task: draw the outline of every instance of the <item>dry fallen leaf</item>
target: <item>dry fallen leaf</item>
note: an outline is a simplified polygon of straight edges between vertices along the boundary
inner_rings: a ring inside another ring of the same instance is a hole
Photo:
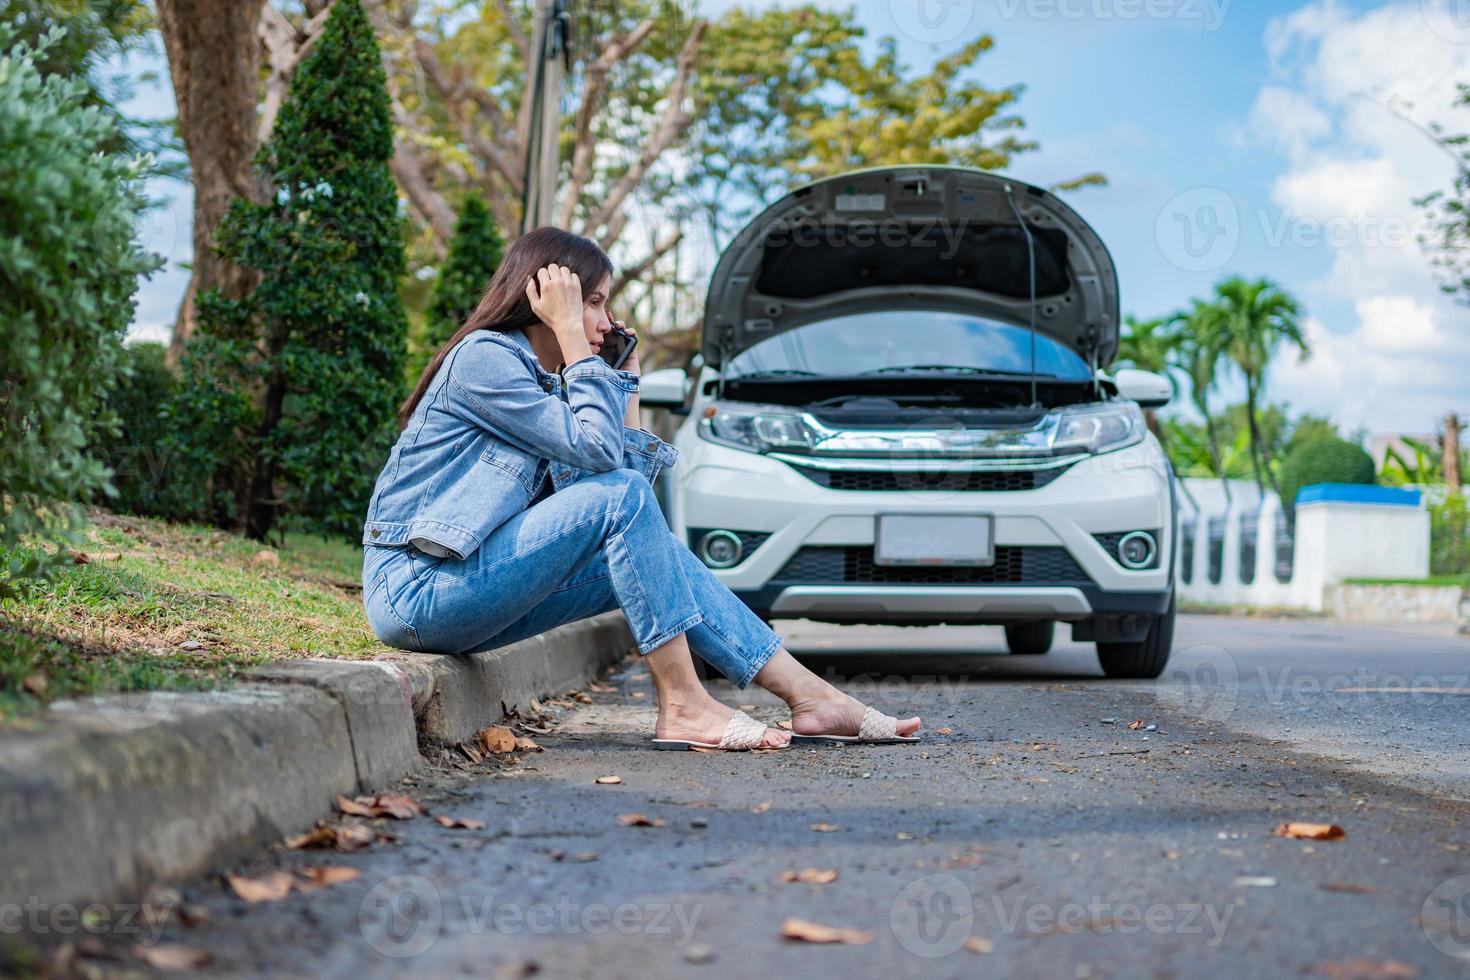
[[[357,868],[341,866],[316,866],[298,869],[299,879],[294,882],[297,891],[308,892],[357,879],[361,872]]]
[[[777,882],[788,883],[827,884],[836,880],[839,875],[839,869],[828,869],[806,868],[799,871],[791,870],[781,872],[777,877]]]
[[[1139,719],[1128,723],[1127,728],[1131,730],[1137,730],[1144,727],[1146,723],[1143,719]]]
[[[968,951],[979,954],[986,954],[991,953],[994,949],[994,942],[985,938],[972,936],[965,941],[964,948]]]
[[[71,557],[72,562],[77,565],[91,564],[91,558],[86,552],[72,552]]]
[[[284,841],[285,846],[290,849],[321,848],[335,848],[342,851],[351,851],[358,850],[371,844],[377,836],[372,829],[360,825],[344,826],[336,826],[323,822],[311,830],[300,834],[287,837]]]
[[[400,794],[380,794],[373,796],[360,796],[350,800],[342,796],[338,797],[338,807],[340,811],[347,814],[374,818],[387,816],[399,819],[409,819],[427,812],[422,806],[408,796]]]
[[[133,950],[134,954],[153,968],[165,971],[193,970],[213,963],[214,956],[211,952],[175,944],[144,945],[139,943]]]
[[[665,821],[660,818],[650,818],[642,814],[624,814],[617,817],[617,821],[621,826],[653,827],[665,827]]]
[[[810,829],[817,832],[821,832],[825,833],[836,832],[841,830],[840,826],[825,822],[819,822],[810,825]]]
[[[542,747],[529,737],[520,736],[516,738],[515,748],[520,751],[544,751]]]
[[[1349,960],[1323,962],[1308,968],[1309,972],[1317,973],[1335,980],[1410,980],[1420,974],[1418,968],[1396,961],[1376,961],[1366,957],[1359,957]]]
[[[757,804],[751,808],[751,812],[758,814],[768,812],[774,803],[770,800],[766,800]]]
[[[952,734],[952,729],[946,725],[945,727],[941,727],[936,730],[936,733],[942,735],[948,735]]]
[[[485,821],[472,818],[455,818],[440,814],[435,819],[440,825],[447,828],[459,828],[475,830],[483,829],[487,826]]]
[[[860,945],[871,942],[874,934],[852,928],[832,927],[792,917],[783,921],[781,928],[782,937],[789,940],[814,943],[830,943]]]
[[[272,550],[261,550],[253,555],[251,560],[253,564],[277,566],[281,563],[278,554]]]
[[[597,784],[604,785],[615,785],[623,783],[621,779],[618,775],[608,775],[598,777],[593,781]]]
[[[1320,840],[1336,840],[1345,838],[1346,834],[1343,828],[1335,824],[1325,824],[1289,822],[1278,825],[1272,833],[1277,836],[1301,839]]]
[[[292,883],[292,876],[286,871],[274,871],[257,878],[251,878],[241,875],[230,874],[226,876],[230,886],[237,896],[250,903],[280,900],[289,893]]]
[[[496,754],[504,754],[513,751],[516,747],[516,738],[509,728],[502,726],[492,726],[477,732],[477,738],[481,747],[484,751]]]
[[[29,693],[37,697],[44,696],[48,686],[48,678],[43,674],[38,672],[34,672],[27,675],[24,680],[22,686]]]

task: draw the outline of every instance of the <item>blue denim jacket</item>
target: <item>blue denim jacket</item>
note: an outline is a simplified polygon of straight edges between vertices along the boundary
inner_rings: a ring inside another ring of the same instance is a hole
[[[648,431],[624,426],[627,401],[639,385],[636,374],[614,370],[595,354],[564,367],[559,376],[542,371],[524,332],[479,330],[466,337],[446,357],[403,430],[375,484],[364,526],[363,545],[401,547],[411,544],[461,560],[476,551],[492,530],[528,506],[544,475],[549,475],[555,490],[595,472],[631,467],[652,482],[663,467],[674,464],[678,451]]]

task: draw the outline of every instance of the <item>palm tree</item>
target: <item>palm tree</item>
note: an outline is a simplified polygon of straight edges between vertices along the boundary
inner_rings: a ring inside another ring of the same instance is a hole
[[[1209,303],[1195,298],[1189,310],[1176,313],[1173,318],[1177,323],[1178,342],[1172,353],[1172,365],[1190,381],[1190,400],[1203,419],[1206,432],[1211,470],[1221,480],[1227,506],[1231,503],[1231,493],[1222,456],[1219,430],[1209,403],[1210,394],[1217,387],[1220,363],[1225,354],[1225,339],[1221,329],[1219,312]]]
[[[1167,377],[1174,397],[1178,396],[1178,384],[1173,369],[1172,356],[1181,339],[1176,329],[1177,317],[1173,315],[1144,320],[1128,315],[1125,319],[1123,335],[1120,340],[1117,356],[1118,361],[1138,369],[1157,373]],[[1163,444],[1165,440],[1164,430],[1159,426],[1155,409],[1144,409],[1144,416],[1148,427]]]
[[[1252,465],[1258,489],[1264,492],[1266,479],[1279,497],[1280,493],[1269,452],[1261,436],[1259,405],[1271,359],[1283,344],[1294,347],[1304,356],[1310,352],[1299,322],[1301,311],[1296,299],[1266,276],[1250,280],[1238,276],[1227,279],[1216,285],[1212,316],[1217,318],[1226,353],[1245,379],[1247,416],[1249,427]],[[1291,514],[1292,503],[1282,499],[1282,506]]]

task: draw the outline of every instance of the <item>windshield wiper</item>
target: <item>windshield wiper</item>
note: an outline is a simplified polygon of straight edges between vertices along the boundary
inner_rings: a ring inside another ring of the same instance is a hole
[[[726,381],[731,382],[757,380],[785,377],[819,377],[818,372],[800,369],[790,369],[785,368],[766,370],[731,376]]]
[[[1031,377],[1046,378],[1056,378],[1055,374],[1038,373],[1034,375],[1030,372],[984,368],[960,365],[920,365],[890,366],[861,372],[865,375],[871,375],[895,373],[931,373],[935,372],[973,374],[1027,378]]]

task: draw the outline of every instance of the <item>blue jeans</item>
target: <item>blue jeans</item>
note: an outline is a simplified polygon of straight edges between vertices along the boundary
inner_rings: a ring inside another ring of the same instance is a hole
[[[400,649],[440,653],[470,653],[496,648],[617,607],[623,609],[640,652],[646,654],[684,632],[692,651],[743,689],[784,642],[714,576],[668,528],[648,480],[635,470],[621,469],[588,475],[537,502],[497,527],[477,550],[464,559],[433,557],[413,547],[367,547],[364,560],[364,602],[369,622],[380,641]]]

